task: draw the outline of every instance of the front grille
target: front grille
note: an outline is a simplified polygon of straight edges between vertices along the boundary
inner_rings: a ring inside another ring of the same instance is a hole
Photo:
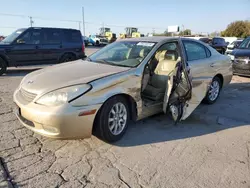
[[[28,102],[32,102],[35,98],[37,95],[33,93],[27,91],[22,88],[21,88],[19,92],[21,97],[26,101]]]

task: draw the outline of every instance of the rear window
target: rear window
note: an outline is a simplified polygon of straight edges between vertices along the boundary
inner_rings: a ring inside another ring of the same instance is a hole
[[[213,41],[213,43],[221,44],[225,43],[225,39],[221,38],[214,38]]]
[[[82,42],[82,39],[80,31],[74,30],[64,30],[64,35],[66,42],[74,43],[77,42]]]

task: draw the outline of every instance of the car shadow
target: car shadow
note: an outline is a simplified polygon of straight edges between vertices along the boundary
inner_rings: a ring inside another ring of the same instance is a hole
[[[250,114],[249,109],[249,102],[245,102],[250,100],[250,83],[232,83],[223,90],[220,97],[215,104],[209,105],[201,104],[193,113],[190,117],[176,125],[175,126],[168,116],[164,114],[159,114],[137,122],[130,126],[123,138],[119,141],[113,144],[122,147],[129,147],[134,146],[151,144],[164,142],[201,136],[214,133],[220,131],[250,125],[250,119],[248,118]]]
[[[20,68],[13,68],[11,69],[7,69],[6,73],[1,76],[2,77],[22,77],[28,74],[29,73],[30,73],[37,70],[42,69],[40,68],[24,68],[18,69]]]

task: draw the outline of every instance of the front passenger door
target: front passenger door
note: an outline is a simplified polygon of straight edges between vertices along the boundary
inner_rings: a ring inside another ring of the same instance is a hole
[[[9,53],[10,58],[12,59],[16,66],[36,65],[41,63],[42,59],[41,49],[42,33],[41,29],[31,29],[29,30],[28,30],[21,35],[13,45],[13,47]]]

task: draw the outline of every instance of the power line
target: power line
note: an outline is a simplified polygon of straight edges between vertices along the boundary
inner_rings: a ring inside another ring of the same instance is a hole
[[[71,20],[57,19],[47,18],[35,16],[25,15],[14,14],[0,13],[0,15],[5,16],[20,17],[24,18],[25,17],[30,19],[30,18],[43,20],[54,21],[70,22],[74,22],[77,23],[82,21],[78,20]]]
[[[26,15],[10,14],[4,13],[0,13],[0,15],[6,16],[19,17],[30,17]]]

